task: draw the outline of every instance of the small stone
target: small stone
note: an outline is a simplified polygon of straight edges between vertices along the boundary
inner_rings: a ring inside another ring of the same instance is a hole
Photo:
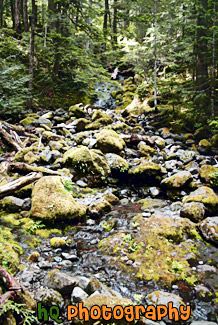
[[[83,188],[88,186],[87,183],[83,182],[85,181],[78,180],[76,183],[77,185]]]
[[[87,298],[88,296],[88,295],[84,290],[79,287],[75,287],[73,290],[71,297],[71,301],[76,303],[81,301]]]
[[[65,261],[61,261],[59,264],[59,266],[60,266],[65,269],[72,269],[73,265],[73,263],[69,260],[63,260]]]
[[[38,264],[38,266],[42,269],[47,269],[52,267],[52,264],[50,262],[46,261],[40,261]]]
[[[63,253],[61,254],[63,258],[67,260],[74,261],[78,260],[78,258],[75,254]]]

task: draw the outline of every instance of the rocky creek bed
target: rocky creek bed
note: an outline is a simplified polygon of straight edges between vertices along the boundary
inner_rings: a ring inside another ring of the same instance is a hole
[[[97,304],[166,304],[171,301],[176,305],[186,304],[191,306],[192,318],[184,324],[217,324],[218,298],[218,164],[216,155],[218,151],[218,137],[202,127],[193,134],[173,134],[168,127],[157,129],[152,126],[156,118],[143,110],[129,107],[121,111],[115,109],[103,110],[98,107],[79,104],[66,111],[59,109],[54,112],[44,110],[38,113],[28,112],[16,127],[1,121],[1,143],[5,151],[0,158],[0,192],[1,196],[0,241],[0,265],[14,275],[24,289],[28,291],[36,302],[42,301],[45,306],[58,305],[66,317],[66,305],[83,301],[86,306]],[[165,317],[161,322],[154,322],[142,318],[137,324],[174,324]],[[3,314],[0,324],[7,324],[7,317]],[[1,295],[7,290],[2,283]],[[11,315],[12,323],[16,324],[15,317]],[[65,319],[63,323],[71,323]]]

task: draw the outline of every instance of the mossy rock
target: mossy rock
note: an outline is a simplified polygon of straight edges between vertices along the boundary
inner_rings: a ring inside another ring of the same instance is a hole
[[[203,204],[198,202],[188,202],[190,203],[185,203],[180,212],[181,217],[189,218],[192,221],[197,223],[203,220],[205,215],[205,208]]]
[[[146,157],[147,156],[151,156],[155,154],[156,153],[155,149],[150,147],[150,146],[147,145],[142,142],[140,142],[138,146],[139,151],[141,155],[142,156]]]
[[[197,281],[197,277],[189,262],[190,257],[197,260],[197,256],[198,244],[187,239],[201,238],[196,229],[196,226],[189,219],[182,219],[178,221],[172,219],[164,216],[157,217],[153,216],[148,219],[144,219],[140,214],[132,219],[138,226],[137,233],[132,232],[127,234],[123,233],[116,233],[102,240],[99,244],[99,252],[106,255],[111,256],[110,264],[119,265],[123,273],[127,272],[130,276],[145,281],[161,282],[164,286],[170,286],[176,281],[185,280],[189,285],[193,285]],[[134,263],[124,263],[129,260]]]
[[[57,248],[66,246],[66,241],[63,239],[59,237],[53,237],[50,241],[51,248],[52,247]]]
[[[175,189],[179,189],[184,187],[190,184],[193,178],[192,177],[191,173],[187,171],[181,171],[173,175],[162,180],[161,185],[166,188]]]
[[[195,131],[194,136],[195,137],[197,141],[199,141],[203,139],[208,138],[210,137],[211,133],[208,127],[209,126],[204,126],[200,128],[199,128]]]
[[[167,206],[167,202],[164,200],[159,199],[145,198],[147,199],[142,199],[138,201],[139,204],[143,204],[142,205],[141,209],[144,210],[157,208],[161,208]]]
[[[204,204],[207,209],[211,212],[216,212],[218,208],[218,197],[212,189],[208,187],[204,186],[200,187],[196,190],[195,191],[190,193],[190,195],[184,197],[183,199],[183,203],[192,202],[199,202]]]
[[[32,194],[32,202],[31,213],[32,217],[40,219],[51,220],[53,221],[57,219],[69,219],[80,218],[84,216],[86,212],[86,207],[76,202],[65,188],[64,185],[64,178],[57,176],[45,176],[38,180],[34,187]]]
[[[199,227],[203,235],[207,240],[216,244],[217,246],[218,242],[218,217],[208,217],[199,224]]]
[[[109,121],[109,118],[112,124],[113,120],[109,115],[105,113],[100,110],[96,110],[93,114],[91,119],[93,120],[91,121],[95,121],[98,120],[102,118],[108,119]]]
[[[79,118],[76,122],[76,131],[79,132],[83,131],[85,130],[87,125],[91,123],[90,122],[88,119],[83,118]]]
[[[212,145],[211,144],[208,140],[204,139],[203,139],[199,142],[198,147],[198,151],[202,154],[209,154],[211,153],[211,149]]]
[[[116,154],[110,153],[108,154],[106,154],[106,159],[109,166],[114,177],[119,177],[126,174],[127,173],[129,169],[129,165],[128,161]]]
[[[0,266],[1,266],[7,270],[12,275],[16,273],[20,266],[19,259],[19,255],[23,253],[23,249],[22,248],[14,239],[9,228],[4,228],[0,227]]]
[[[95,150],[90,150],[84,146],[79,147],[70,149],[65,153],[63,158],[64,166],[71,168],[75,170],[75,178],[86,177],[89,183],[99,184],[107,182],[107,177],[110,175],[111,171],[105,159],[104,155],[99,152]]]
[[[186,141],[192,139],[190,140],[194,140],[194,135],[191,133],[187,133],[189,134],[185,134],[183,138],[183,141],[186,142]]]
[[[199,173],[200,177],[204,182],[212,187],[218,187],[218,168],[215,167],[210,165],[202,165],[200,170]]]
[[[113,122],[112,127],[112,129],[118,133],[121,132],[127,134],[129,134],[132,130],[132,128],[130,126],[123,122],[119,122],[115,124]]]
[[[115,131],[107,129],[103,129],[97,136],[96,139],[98,148],[103,152],[106,153],[118,153],[123,150],[125,146],[125,142],[124,141]]]
[[[162,170],[160,166],[152,162],[146,161],[144,161],[138,165],[131,168],[129,171],[130,176],[140,182],[153,181],[154,181],[154,178],[156,178],[160,176],[162,172]]]
[[[125,298],[112,297],[105,295],[94,295],[94,296],[87,298],[82,301],[83,305],[83,307],[88,308],[86,309],[91,310],[92,306],[99,306],[101,309],[101,306],[106,306],[113,309],[114,307],[118,305],[124,308],[128,306],[134,306],[133,302],[129,299]],[[129,324],[133,324],[136,322],[126,322],[124,318],[120,320],[116,320],[112,318],[111,319],[110,321],[104,321],[101,319],[99,324],[114,324],[114,325],[118,324],[125,325]],[[73,320],[75,324],[84,324],[83,320],[79,320],[78,318],[74,318]],[[97,320],[94,320],[90,319],[89,321],[85,322],[86,325],[95,324]]]
[[[30,126],[36,123],[37,121],[37,119],[33,117],[29,117],[31,116],[27,117],[24,119],[20,121],[20,124],[23,126]]]
[[[79,107],[75,105],[73,107],[72,105],[69,109],[69,115],[71,116],[75,116],[77,118],[81,118],[85,116],[85,114],[84,110]]]
[[[34,163],[32,162],[39,161],[40,159],[40,157],[35,154],[38,153],[38,149],[35,145],[30,147],[24,148],[20,150],[16,153],[15,158],[14,160],[18,162],[25,162],[29,164]]]

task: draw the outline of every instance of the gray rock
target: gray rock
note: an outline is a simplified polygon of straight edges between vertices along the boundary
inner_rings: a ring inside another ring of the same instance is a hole
[[[183,217],[188,218],[194,222],[199,222],[204,219],[205,213],[205,208],[203,204],[198,202],[191,202],[189,203],[185,203],[180,212],[181,217]]]
[[[51,160],[52,156],[52,154],[49,148],[45,148],[40,154],[40,157],[43,161],[48,162]]]
[[[87,298],[88,296],[88,295],[84,290],[79,287],[75,287],[72,292],[71,299],[71,301],[77,303],[75,302],[79,302]]]
[[[23,282],[27,282],[29,283],[33,280],[34,276],[34,271],[30,271],[26,269],[25,269],[22,274],[21,279]]]
[[[30,198],[26,198],[22,201],[24,201],[22,206],[22,210],[29,211],[31,208],[31,199]]]
[[[50,120],[43,117],[39,117],[37,121],[38,124],[44,124],[51,128],[52,126],[52,124]]]
[[[75,277],[73,277],[64,273],[60,271],[55,269],[56,270],[53,270],[48,273],[47,274],[44,280],[44,286],[58,291],[63,294],[68,294],[72,293],[73,288],[77,286],[78,284],[78,282]]]
[[[38,264],[38,266],[42,269],[47,269],[52,267],[52,263],[51,263],[47,261],[43,260],[44,261],[40,261]]]
[[[208,288],[202,285],[197,285],[195,288],[196,295],[198,299],[204,301],[209,301],[207,302],[211,301],[212,294]]]
[[[216,273],[217,271],[216,267],[209,265],[206,264],[202,265],[198,265],[196,268],[197,272],[201,273],[210,272]]]
[[[61,294],[57,291],[52,289],[48,289],[42,288],[43,289],[39,289],[35,294],[35,296],[34,298],[38,301],[44,303],[42,304],[50,307],[52,305],[56,305],[61,308],[62,308],[64,304],[64,300]]]
[[[23,208],[24,202],[25,201],[21,199],[13,196],[6,196],[8,197],[4,197],[1,201],[0,199],[0,207],[6,211],[9,212],[18,212],[22,210]]]
[[[215,217],[209,217],[202,221],[199,225],[199,227],[203,235],[206,239],[215,243],[218,244],[218,218],[217,216]]]
[[[78,286],[85,291],[87,291],[88,287],[90,283],[90,279],[84,276],[75,276],[75,278],[76,278],[78,282]]]
[[[59,264],[59,266],[60,266],[64,269],[68,269],[68,270],[73,268],[73,263],[69,260],[63,260],[65,261],[61,261]]]
[[[67,260],[74,261],[78,260],[78,258],[75,254],[63,253],[61,254],[63,258]]]

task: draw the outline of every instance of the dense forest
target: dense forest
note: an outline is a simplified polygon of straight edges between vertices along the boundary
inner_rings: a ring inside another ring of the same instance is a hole
[[[216,0],[71,0],[0,0],[0,325],[61,324],[125,324],[168,325],[172,324],[205,325],[218,324],[218,18],[218,4]]]
[[[70,105],[82,102],[86,104],[93,103],[96,95],[95,88],[95,83],[108,78],[110,72],[117,67],[122,71],[131,69],[136,76],[136,86],[134,90],[142,100],[146,98],[157,76],[157,88],[158,102],[171,106],[179,115],[178,111],[184,110],[188,113],[185,118],[189,121],[191,125],[199,126],[206,121],[216,127],[217,103],[217,6],[216,1],[203,0],[189,1],[140,1],[85,1],[39,1],[1,0],[0,10],[1,38],[0,60],[1,68],[1,92],[0,96],[1,114],[15,115],[26,107],[50,107],[54,109],[60,106],[66,109]]]

